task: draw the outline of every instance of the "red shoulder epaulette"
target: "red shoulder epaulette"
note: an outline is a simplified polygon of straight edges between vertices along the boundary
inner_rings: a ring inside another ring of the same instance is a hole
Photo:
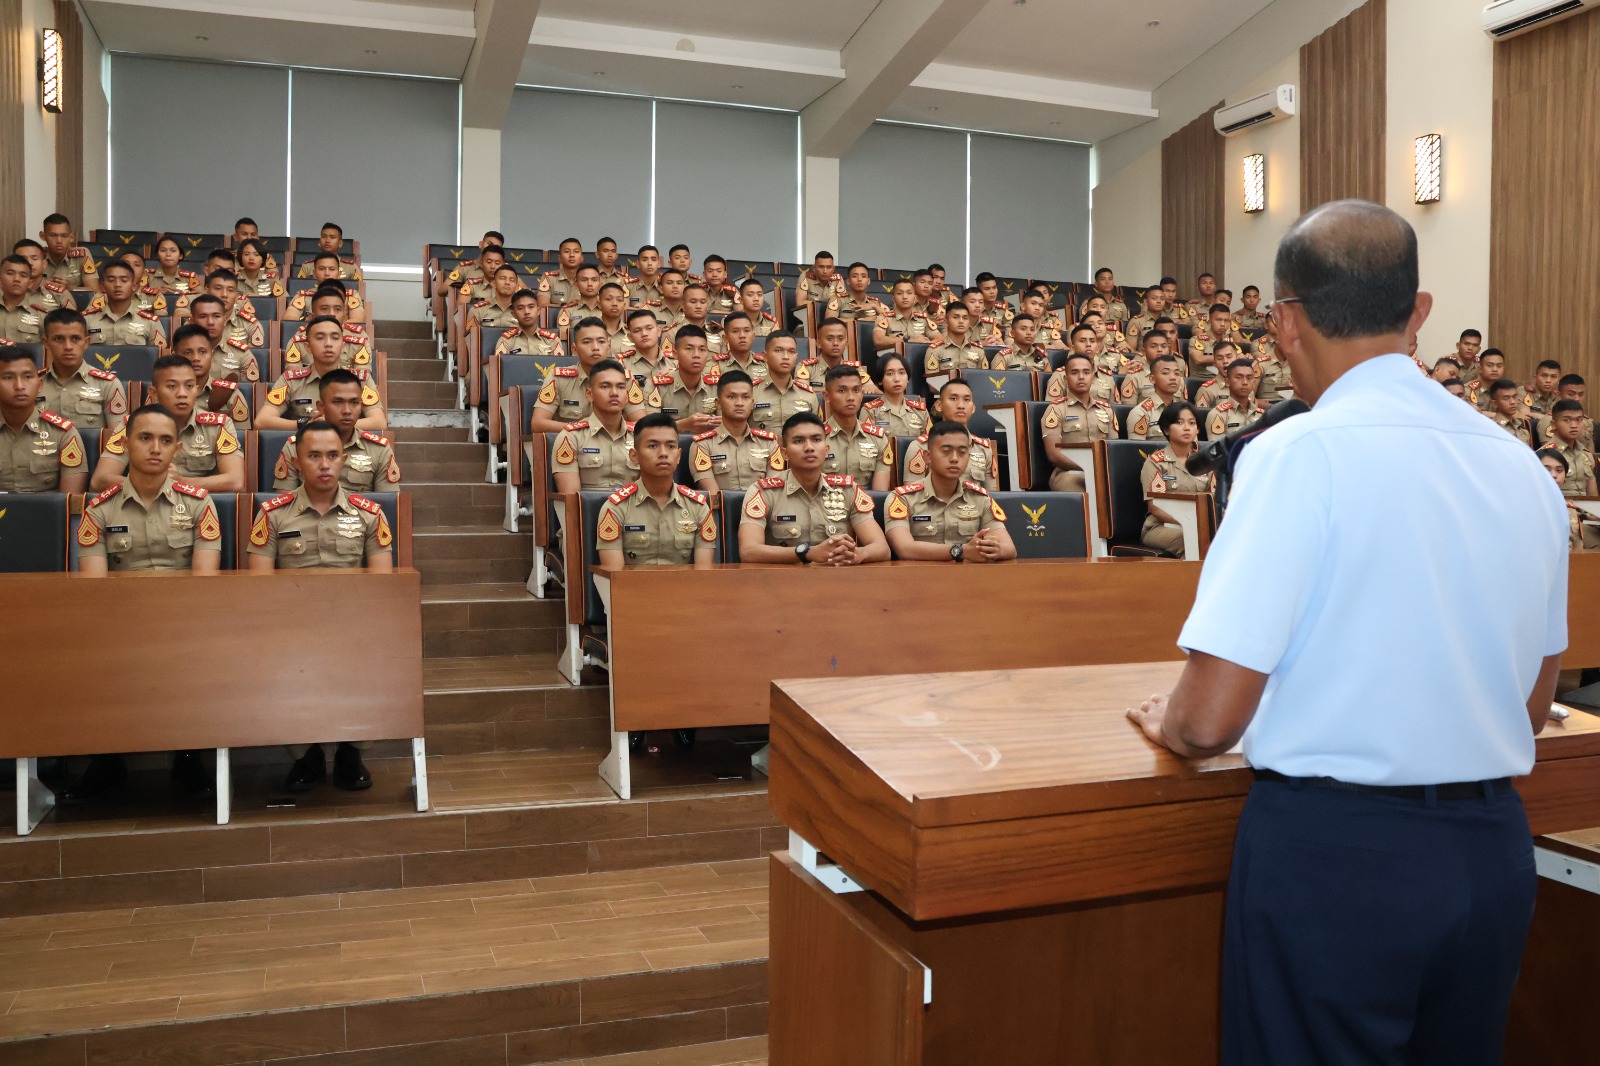
[[[81,258],[87,258],[87,250],[80,247],[73,247],[67,251],[66,258],[70,259]]]
[[[560,273],[558,269],[554,271],[547,271],[544,276],[547,278],[557,278]]]
[[[793,380],[792,383],[805,391],[810,391],[815,392],[815,388],[807,381]]]
[[[994,445],[993,439],[985,438],[973,435],[972,440],[976,443],[992,449]]]
[[[895,493],[902,496],[906,496],[916,492],[922,491],[923,487],[922,483],[909,483],[900,486],[894,489]]]
[[[837,487],[845,487],[854,486],[855,482],[852,476],[848,474],[825,474],[823,478],[824,482],[830,486]]]
[[[362,510],[375,515],[381,514],[382,510],[381,506],[377,503],[365,497],[355,493],[350,493],[348,497],[352,504]]]
[[[298,368],[287,370],[284,375],[285,381],[294,380],[299,380],[310,376],[313,371],[310,366],[306,366]]]
[[[717,431],[714,429],[692,436],[692,440],[696,442],[708,439],[714,437]]]
[[[231,421],[228,415],[222,412],[196,412],[195,419],[197,423],[207,425],[222,425]]]
[[[362,438],[382,446],[389,446],[390,442],[387,438],[372,432],[364,430],[360,431]]]
[[[112,498],[122,489],[122,482],[113,485],[89,501],[89,506],[97,505],[106,501]]]
[[[776,323],[777,319],[772,313],[766,312],[762,312],[763,319]]]
[[[186,482],[173,480],[173,489],[178,492],[191,497],[199,499],[204,499],[208,494],[208,490]]]
[[[997,356],[1011,355],[1013,348],[1010,346],[1006,346],[996,353]]]
[[[615,504],[620,504],[637,492],[639,487],[637,482],[627,484],[608,496],[609,501]]]
[[[674,380],[670,374],[660,374],[652,376],[652,383],[656,385],[671,385]]]
[[[781,488],[784,483],[784,478],[766,478],[760,479],[757,483],[758,487],[764,489]]]
[[[340,257],[341,261],[347,265],[355,265],[355,259],[352,257]]]
[[[160,290],[153,286],[143,286],[140,291],[147,295],[156,296],[161,295]]]
[[[159,321],[159,317],[156,313],[146,310],[141,309],[137,313],[141,316],[153,321]]]
[[[882,398],[881,397],[868,401],[863,405],[863,409],[871,409],[883,406],[884,402]]]
[[[578,377],[580,372],[578,367],[574,366],[562,366],[554,368],[552,372],[556,375],[564,377]]]
[[[489,300],[486,298],[475,301],[472,306],[476,309],[489,305]]]
[[[868,434],[882,437],[885,436],[884,430],[874,423],[858,423],[861,429]]]
[[[295,497],[293,493],[288,493],[277,496],[261,505],[261,511],[264,513],[282,507],[292,502]]]
[[[501,335],[501,340],[507,340],[522,336],[521,328],[515,326],[506,329]]]
[[[553,331],[546,330],[541,328],[536,328],[535,332],[541,337],[548,340],[559,340],[558,334]]]
[[[249,351],[251,347],[248,342],[246,342],[234,339],[230,339],[228,342],[230,346],[242,351]]]
[[[1153,409],[1155,405],[1155,400],[1153,397],[1145,399],[1140,405],[1141,409],[1148,411]]]
[[[707,497],[702,493],[686,486],[678,485],[677,490],[685,497],[701,504],[707,504]]]
[[[988,492],[984,486],[976,482],[964,479],[963,484],[965,488],[983,495],[988,495]]]
[[[48,411],[43,411],[40,416],[47,422],[63,430],[71,430],[74,424],[69,420],[54,412]]]
[[[97,368],[88,368],[87,372],[89,376],[105,380],[117,380],[116,375],[109,371]]]
[[[198,276],[197,272],[191,271],[180,270],[176,273],[181,277],[194,278]]]
[[[228,379],[213,379],[209,382],[209,386],[227,386],[237,388],[237,383],[234,382]]]
[[[43,287],[57,293],[62,293],[66,291],[66,286],[62,283],[52,280],[44,282]]]
[[[750,430],[751,435],[759,439],[770,440],[777,440],[776,434],[759,428],[751,427]]]
[[[564,428],[567,431],[577,431],[589,428],[589,421],[585,419],[573,422],[567,423]]]
[[[1167,462],[1168,461],[1164,448],[1151,454],[1149,458],[1153,462],[1158,464]]]
[[[926,404],[924,400],[914,397],[906,397],[905,402],[908,407],[917,410],[926,410]]]
[[[360,323],[346,323],[343,328],[348,331],[359,333],[364,333],[364,325]]]
[[[636,425],[636,421],[629,421],[625,420],[624,422],[625,432],[630,433],[634,431]]]

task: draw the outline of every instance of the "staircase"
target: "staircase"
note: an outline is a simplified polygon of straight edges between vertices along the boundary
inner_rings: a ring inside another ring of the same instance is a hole
[[[563,1062],[605,1066],[752,1066],[766,1063],[767,851],[785,843],[757,782],[673,779],[670,752],[636,771],[636,800],[619,803],[595,775],[608,736],[604,687],[572,687],[554,670],[563,607],[527,593],[531,538],[502,531],[504,487],[484,483],[485,446],[465,441],[465,422],[424,323],[377,322],[377,346],[388,353],[391,432],[413,506],[415,563],[423,576],[424,688],[433,811],[406,812],[410,761],[381,744],[371,764],[376,786],[362,795],[319,790],[291,811],[264,808],[282,766],[239,765],[234,824],[215,828],[192,814],[145,810],[119,821],[48,822],[27,839],[0,835],[0,1061],[17,1066],[158,1063],[168,1066],[507,1066]],[[170,805],[157,774],[149,790]]]

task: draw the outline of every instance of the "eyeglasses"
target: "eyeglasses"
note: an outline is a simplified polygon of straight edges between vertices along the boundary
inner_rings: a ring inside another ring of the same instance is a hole
[[[1295,297],[1291,297],[1276,298],[1269,309],[1269,313],[1274,319],[1278,318],[1278,308],[1282,305],[1298,303],[1304,304],[1303,298]]]

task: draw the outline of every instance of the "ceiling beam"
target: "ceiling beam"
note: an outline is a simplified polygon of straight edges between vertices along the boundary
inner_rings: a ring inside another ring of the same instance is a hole
[[[847,76],[802,111],[803,144],[808,155],[837,158],[844,153],[952,41],[986,5],[988,0],[881,0],[842,50],[841,59]]]
[[[474,11],[475,41],[462,78],[462,125],[469,128],[498,129],[502,127],[527,49],[540,5],[539,0],[476,0]]]

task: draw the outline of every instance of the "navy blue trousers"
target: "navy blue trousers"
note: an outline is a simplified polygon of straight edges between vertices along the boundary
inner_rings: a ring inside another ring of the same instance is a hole
[[[1227,896],[1223,968],[1223,1066],[1497,1066],[1501,1060],[1506,1016],[1533,910],[1536,878],[1531,837],[1519,796],[1508,787],[1492,798],[1427,802],[1278,782],[1256,782],[1239,823]]]

